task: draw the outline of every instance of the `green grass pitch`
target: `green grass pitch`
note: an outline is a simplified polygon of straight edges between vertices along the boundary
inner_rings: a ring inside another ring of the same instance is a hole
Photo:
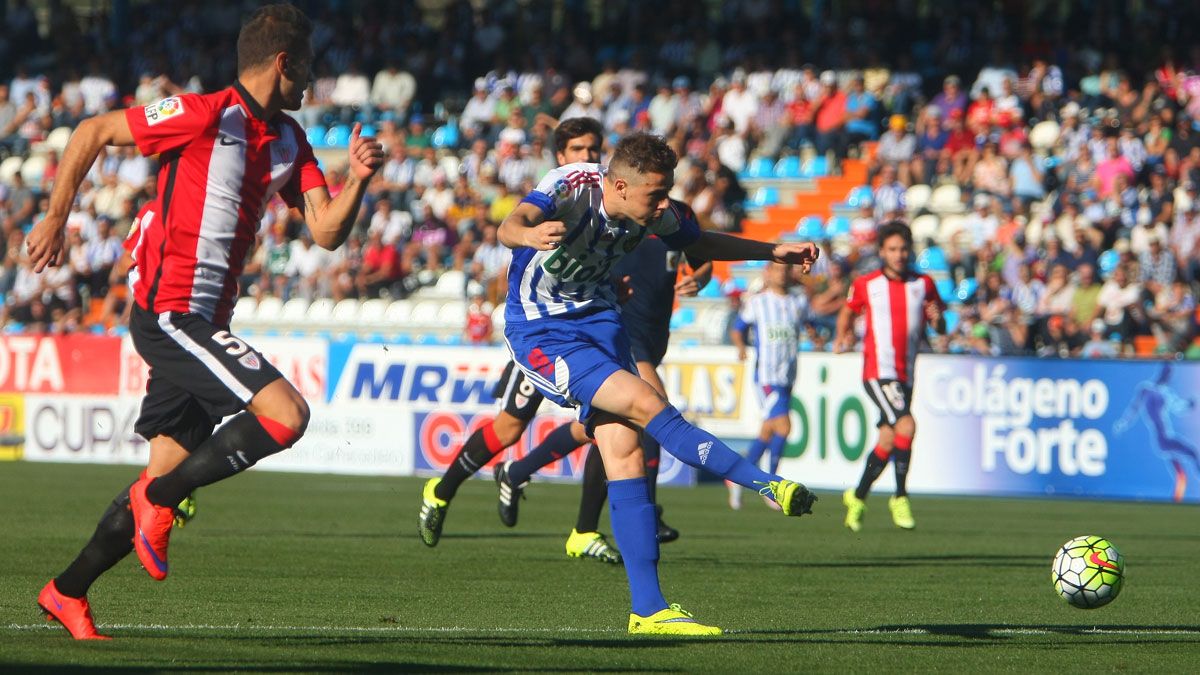
[[[0,670],[37,667],[48,673],[72,667],[141,670],[401,671],[954,672],[1186,672],[1200,664],[1199,508],[1188,506],[1089,502],[915,497],[916,532],[892,528],[883,495],[872,496],[862,535],[845,532],[839,495],[823,494],[813,517],[786,519],[749,497],[740,513],[727,510],[723,487],[661,490],[668,521],[684,533],[680,541],[663,547],[661,569],[666,596],[731,634],[715,640],[634,639],[623,633],[628,611],[623,569],[564,557],[562,544],[574,521],[578,486],[534,483],[516,529],[505,529],[495,516],[495,491],[489,481],[468,482],[449,512],[445,536],[437,549],[424,548],[414,533],[421,481],[411,479],[252,473],[200,491],[198,518],[172,539],[170,579],[153,582],[130,556],[102,579],[90,593],[98,623],[115,641],[76,644],[35,610],[35,594],[82,546],[108,499],[135,474],[135,468],[0,463]],[[1071,608],[1051,591],[1050,563],[1059,544],[1081,533],[1107,536],[1125,555],[1128,579],[1119,599],[1103,609],[1088,611]]]

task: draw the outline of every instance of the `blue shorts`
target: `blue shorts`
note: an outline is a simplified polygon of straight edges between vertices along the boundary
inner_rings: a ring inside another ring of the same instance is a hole
[[[549,399],[564,407],[578,408],[578,419],[586,424],[594,413],[591,402],[597,390],[613,373],[622,370],[637,374],[629,339],[616,311],[603,310],[593,314],[563,318],[547,318],[507,324],[505,330],[506,344],[514,361],[531,383]]]
[[[760,407],[763,411],[763,419],[767,420],[786,415],[790,413],[791,386],[767,385],[758,385]]]

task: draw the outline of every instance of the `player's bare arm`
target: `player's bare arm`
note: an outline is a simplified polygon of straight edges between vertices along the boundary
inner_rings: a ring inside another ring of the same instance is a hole
[[[852,328],[854,311],[848,306],[844,305],[839,312],[837,322],[837,331],[834,346],[836,352],[841,352],[850,351],[854,346],[855,339]]]
[[[48,266],[56,266],[62,263],[64,251],[64,228],[78,189],[83,179],[94,164],[101,150],[108,145],[131,146],[135,142],[123,109],[83,120],[72,135],[60,161],[46,217],[33,228],[26,241],[31,263],[35,272],[41,272]]]
[[[361,137],[361,124],[355,124],[352,131],[349,149],[349,169],[347,181],[338,195],[331,199],[326,187],[313,188],[304,193],[304,217],[316,244],[329,250],[334,250],[343,244],[355,222],[358,211],[370,180],[382,165],[384,160],[383,147],[375,137]]]
[[[698,240],[685,250],[688,255],[712,261],[719,260],[764,260],[796,265],[807,274],[819,256],[819,249],[815,244],[807,242],[775,244],[748,239],[718,232],[704,231]]]
[[[685,273],[681,275],[675,287],[676,293],[685,296],[694,296],[710,282],[713,270],[713,266],[711,261],[704,261],[693,269],[690,273]],[[697,262],[690,259],[689,262]]]
[[[944,313],[940,305],[936,302],[927,302],[925,305],[925,313],[930,325],[938,335],[946,335],[946,323]]]
[[[559,221],[546,221],[544,214],[537,206],[521,202],[501,224],[498,231],[498,238],[501,244],[509,248],[529,247],[541,251],[554,249],[560,244],[566,231],[565,225]]]

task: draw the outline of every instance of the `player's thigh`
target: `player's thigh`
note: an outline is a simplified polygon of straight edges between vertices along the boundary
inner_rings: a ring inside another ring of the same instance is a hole
[[[493,421],[493,430],[503,446],[507,447],[516,443],[536,414],[544,398],[534,385],[514,363],[510,360],[493,394],[500,402],[500,411]]]
[[[605,472],[609,480],[619,480],[645,476],[644,461],[639,445],[639,428],[627,421],[619,418],[614,415],[601,412],[595,416],[593,433],[604,463]]]
[[[662,381],[653,362],[638,360],[636,364],[638,371],[640,377],[649,384],[661,397],[666,398],[666,394],[665,385]]]
[[[894,426],[895,434],[901,436],[907,437],[911,439],[915,434],[916,426],[915,421],[910,413],[899,418]]]
[[[660,412],[666,407],[667,403],[651,385],[633,373],[624,370],[612,373],[597,390],[592,400],[593,407],[630,421],[643,428]]]

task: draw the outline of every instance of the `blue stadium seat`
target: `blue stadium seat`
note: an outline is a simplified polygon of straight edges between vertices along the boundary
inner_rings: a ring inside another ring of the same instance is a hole
[[[804,163],[801,173],[802,177],[807,178],[814,178],[825,177],[829,175],[828,160],[823,156],[816,156]]]
[[[949,298],[953,296],[954,290],[954,284],[953,280],[946,278],[935,280],[935,286],[938,293],[942,298]]]
[[[435,130],[432,136],[431,142],[435,148],[453,148],[457,146],[459,141],[459,133],[457,127],[453,125],[443,125]]]
[[[377,133],[377,130],[375,126],[368,124],[364,124],[360,131],[360,137],[375,137]]]
[[[974,295],[978,287],[978,281],[973,278],[964,278],[958,285],[955,291],[954,299],[962,303],[968,302]]]
[[[873,193],[869,186],[863,185],[851,189],[846,199],[847,204],[855,208],[861,208],[864,204],[868,205],[873,203]]]
[[[960,314],[956,311],[948,310],[944,312],[944,316],[946,323],[946,329],[947,333],[953,333],[959,324],[960,320]]]
[[[1110,249],[1100,254],[1098,262],[1102,277],[1106,278],[1118,264],[1120,259],[1120,255],[1117,251]]]
[[[778,205],[780,200],[779,192],[777,188],[768,186],[762,186],[757,189],[750,201],[751,208],[761,208]]]
[[[703,288],[698,293],[697,297],[704,298],[719,298],[722,296],[721,291],[721,285],[718,280],[714,278]]]
[[[940,247],[928,247],[917,256],[916,264],[916,268],[923,273],[944,273],[949,271],[949,265],[944,252]],[[950,293],[943,294],[943,298],[950,298]]]
[[[824,226],[820,216],[809,216],[802,218],[798,223],[795,232],[800,239],[814,241],[824,238]]]
[[[802,177],[800,158],[796,156],[788,156],[779,160],[774,167],[774,176],[778,178],[791,179]]]
[[[745,172],[745,177],[752,178],[768,178],[772,176],[773,168],[773,164],[770,158],[766,157],[760,157],[751,161]]]
[[[851,230],[850,226],[851,224],[849,218],[842,216],[832,216],[826,222],[826,226],[825,237],[832,238],[842,236],[848,236]]]
[[[682,307],[674,312],[670,320],[670,330],[678,330],[694,324],[696,320],[696,314],[694,309],[689,307]]]
[[[330,128],[327,133],[325,139],[325,146],[335,148],[347,148],[349,145],[349,141],[351,133],[351,128],[347,125],[342,124]]]
[[[306,131],[306,138],[309,144],[316,149],[324,146],[327,132],[326,128],[320,125],[307,128]]]

